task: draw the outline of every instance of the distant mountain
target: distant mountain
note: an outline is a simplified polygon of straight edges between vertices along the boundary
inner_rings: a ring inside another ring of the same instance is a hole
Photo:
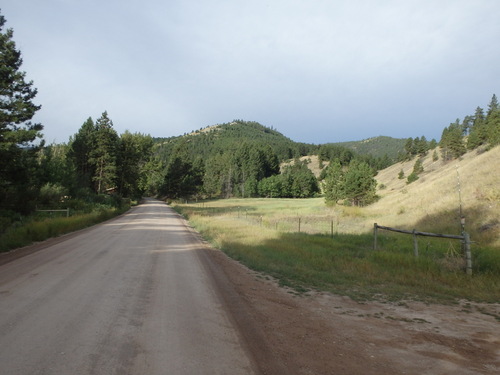
[[[378,136],[359,141],[332,143],[335,145],[345,147],[361,155],[370,155],[374,157],[382,157],[386,154],[391,160],[396,160],[399,153],[404,151],[406,139],[399,139],[386,136]]]

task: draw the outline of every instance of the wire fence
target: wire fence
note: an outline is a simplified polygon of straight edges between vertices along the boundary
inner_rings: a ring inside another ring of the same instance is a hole
[[[348,224],[343,224],[339,217],[333,216],[309,215],[267,215],[264,213],[239,207],[234,207],[230,208],[224,207],[212,207],[203,203],[198,206],[197,213],[206,216],[217,216],[222,215],[231,216],[236,220],[243,221],[250,225],[260,226],[264,228],[271,229],[283,232],[296,233],[317,234],[333,236],[338,233],[352,234],[356,233],[369,232],[371,228],[361,223],[353,224],[351,220]]]

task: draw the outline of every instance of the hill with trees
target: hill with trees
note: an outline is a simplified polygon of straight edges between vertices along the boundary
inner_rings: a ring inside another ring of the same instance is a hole
[[[294,142],[277,131],[255,122],[235,120],[233,122],[211,126],[178,137],[155,139],[155,156],[160,164],[168,171],[163,181],[156,181],[150,186],[151,191],[173,199],[190,196],[207,197],[309,197],[321,192],[320,186],[306,159],[312,155],[317,155],[323,168],[332,159],[339,157],[346,166],[354,159],[364,162],[368,167],[372,176],[377,170],[392,164],[396,159],[391,159],[385,154],[381,159],[368,154],[360,155],[345,147],[334,144],[318,145]],[[188,178],[178,176],[179,165],[184,169],[183,176],[192,176]]]
[[[355,141],[332,143],[335,145],[347,148],[360,155],[370,155],[377,158],[382,158],[386,156],[392,160],[396,160],[400,154],[404,152],[404,150],[406,139],[400,139],[387,136],[380,136],[369,138],[359,141]]]
[[[270,181],[264,182],[259,186],[262,180],[280,174],[280,161],[316,152],[318,146],[294,142],[277,131],[257,123],[240,120],[234,120],[233,122],[212,126],[177,137],[162,139],[155,139],[155,156],[159,164],[164,166],[167,172],[163,180],[153,182],[150,186],[151,191],[172,199],[191,196],[220,197],[252,197],[270,194],[277,196],[304,196],[305,193],[297,188],[285,187],[285,180],[292,184],[291,179],[285,179],[269,191]],[[311,175],[309,170],[297,167],[293,169],[293,173],[289,171],[288,175],[303,174]],[[310,188],[311,194],[319,190],[316,188]],[[276,186],[280,186],[280,192],[276,194]],[[178,170],[184,169],[180,176]]]
[[[210,155],[216,153],[223,153],[227,151],[238,149],[243,141],[252,144],[269,146],[280,160],[284,160],[313,153],[315,153],[317,146],[293,141],[271,127],[267,127],[257,122],[240,120],[235,120],[229,123],[220,124],[206,127],[181,136],[166,138],[153,138],[158,147],[156,151],[162,160],[166,161],[173,150],[179,142],[183,142],[187,148],[188,154],[205,158]]]

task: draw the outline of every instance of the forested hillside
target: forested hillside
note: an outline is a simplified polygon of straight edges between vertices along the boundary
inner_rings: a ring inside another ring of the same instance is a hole
[[[378,136],[359,141],[355,141],[334,143],[334,145],[345,147],[361,155],[370,155],[374,157],[379,157],[381,158],[387,155],[387,157],[393,160],[397,159],[399,155],[403,152],[406,140],[384,136]]]
[[[233,122],[210,126],[181,136],[168,138],[155,138],[154,140],[157,145],[156,153],[160,156],[162,160],[167,161],[176,145],[180,142],[184,142],[187,149],[188,154],[194,157],[200,157],[205,158],[213,154],[226,152],[239,148],[242,142],[246,142],[255,145],[261,145],[269,146],[280,160],[285,160],[305,155],[316,153],[317,149],[316,145],[294,142],[276,130],[252,121],[234,120]]]
[[[159,164],[163,165],[166,171],[165,180],[150,184],[151,190],[162,196],[173,198],[193,196],[208,197],[310,197],[320,192],[320,185],[303,156],[317,155],[322,164],[338,157],[342,160],[342,164],[346,166],[354,159],[364,162],[367,166],[366,173],[372,175],[378,170],[391,164],[396,160],[386,156],[377,158],[368,154],[360,155],[345,147],[334,144],[317,145],[294,142],[277,131],[255,122],[236,120],[230,123],[211,126],[181,136],[164,139],[155,139],[155,156]],[[280,171],[279,164],[289,162]]]
[[[317,152],[319,146],[294,142],[277,131],[257,123],[240,120],[234,120],[233,122],[212,126],[177,137],[162,139],[155,139],[155,156],[159,164],[164,166],[166,172],[163,180],[152,182],[150,190],[162,196],[174,198],[193,196],[212,197],[252,197],[270,193],[274,196],[299,197],[309,196],[319,191],[318,183],[306,166],[291,168],[286,177],[279,177],[279,186],[269,190],[269,181],[275,181],[280,173],[279,162]]]

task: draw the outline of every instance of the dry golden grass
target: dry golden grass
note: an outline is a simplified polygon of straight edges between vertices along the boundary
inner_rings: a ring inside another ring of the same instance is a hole
[[[312,171],[316,178],[317,178],[321,175],[322,168],[320,168],[320,164],[319,157],[316,155],[310,155],[308,156],[304,156],[300,157],[301,162],[302,161],[307,161],[308,163],[308,168]],[[285,166],[292,165],[295,163],[294,159],[293,159],[289,161],[281,164],[280,168],[283,169]],[[329,164],[329,162],[323,162],[323,168]]]
[[[458,160],[444,162],[441,158],[434,162],[432,158],[432,152],[423,159],[424,171],[418,180],[410,184],[406,184],[406,178],[402,180],[397,178],[401,168],[407,176],[411,173],[415,160],[396,164],[382,171],[376,176],[379,185],[384,184],[385,188],[378,191],[381,198],[378,202],[366,208],[366,216],[375,219],[379,225],[406,227],[432,231],[434,226],[437,230],[448,229],[460,234],[460,203],[466,220],[466,229],[473,237],[482,239],[496,246],[500,245],[500,147],[485,152],[471,151]]]
[[[330,234],[332,224],[335,233],[358,234],[371,232],[375,222],[380,225],[438,233],[461,234],[460,215],[460,201],[462,206],[462,213],[466,218],[466,230],[477,244],[500,247],[500,175],[498,171],[500,158],[500,146],[489,151],[480,153],[476,151],[468,153],[459,160],[445,162],[441,159],[432,161],[432,151],[423,160],[424,171],[417,181],[407,185],[406,178],[412,171],[416,159],[402,163],[398,163],[379,172],[376,178],[379,185],[386,186],[377,192],[380,197],[379,201],[367,207],[326,206],[323,198],[301,199],[234,199],[202,203],[210,213],[220,213],[257,223],[261,220],[264,227],[278,229],[282,231],[293,232],[298,230],[298,218],[301,217],[301,232]],[[316,157],[309,157],[311,161],[310,166],[318,165]],[[405,179],[399,179],[398,174],[402,168],[405,174]],[[460,199],[458,182],[460,179]]]

